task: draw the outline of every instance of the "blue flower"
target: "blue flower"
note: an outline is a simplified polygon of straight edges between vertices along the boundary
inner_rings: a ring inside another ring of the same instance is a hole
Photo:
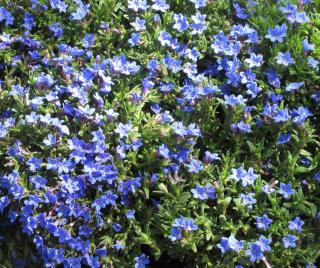
[[[187,135],[187,130],[185,126],[184,126],[182,122],[174,122],[171,127],[172,127],[173,130],[175,134],[182,138],[183,137],[186,135]]]
[[[283,101],[283,95],[279,94],[276,94],[272,93],[271,95],[271,99],[272,103],[278,104],[276,103],[279,103],[282,99]]]
[[[311,163],[311,161],[307,158],[305,157],[301,159],[300,162],[301,164],[307,167],[309,167]],[[306,181],[304,180],[301,182],[303,183]]]
[[[207,184],[205,187],[198,185],[193,189],[191,189],[191,191],[193,195],[194,198],[197,198],[201,200],[214,199],[216,198],[216,191],[214,187],[210,184]]]
[[[269,246],[269,242],[270,244],[271,240],[264,237],[265,236],[260,236],[259,240],[255,243],[249,243],[249,248],[246,252],[247,255],[250,256],[250,261],[253,262],[261,260],[264,257],[262,253],[265,251],[270,251],[271,249]]]
[[[268,81],[268,83],[277,88],[280,87],[280,78],[277,74],[274,69],[268,69],[265,73],[267,77]]]
[[[308,17],[307,17],[305,12],[298,12],[298,7],[295,5],[288,4],[284,7],[280,7],[280,11],[284,14],[286,14],[286,19],[291,23],[305,23],[309,21]]]
[[[284,52],[286,53],[279,52],[276,58],[277,59],[277,63],[286,66],[290,65],[295,63],[291,56],[290,52]]]
[[[260,245],[261,248],[263,252],[267,251],[268,252],[272,251],[271,250],[270,244],[272,240],[262,235],[260,235],[258,241],[257,240],[256,244]]]
[[[310,56],[309,58],[308,56],[307,62],[309,66],[315,70],[318,70],[319,69],[318,64],[319,66],[319,61],[314,59],[314,58]]]
[[[154,22],[156,23],[160,23],[161,22],[161,18],[159,14],[154,14],[153,19]]]
[[[42,160],[38,158],[34,157],[31,158],[31,159],[26,162],[26,163],[29,167],[30,172],[31,171],[35,171],[40,169],[41,168]]]
[[[320,182],[320,171],[318,171],[314,176],[313,178],[315,178],[313,179],[319,182]]]
[[[280,189],[279,193],[286,199],[288,199],[291,195],[295,194],[295,190],[291,188],[293,187],[291,185],[290,183],[286,184],[284,183],[280,183]]]
[[[49,26],[49,28],[53,33],[54,37],[57,37],[58,38],[62,36],[64,31],[63,28],[60,27],[60,23],[58,22],[56,23],[54,23]]]
[[[115,128],[115,133],[119,134],[120,138],[127,137],[128,137],[128,135],[132,128],[132,123],[129,121],[127,124],[119,123],[116,129]]]
[[[114,246],[113,244],[113,248],[114,248],[119,251],[119,250],[123,250],[126,246],[122,243],[118,241],[117,242]]]
[[[239,196],[242,203],[242,205],[247,206],[248,206],[249,209],[252,209],[252,205],[255,204],[256,204],[257,200],[254,197],[254,193],[251,193],[247,194],[240,194],[240,196]]]
[[[57,81],[53,80],[53,79],[51,75],[42,73],[37,77],[35,78],[37,87],[44,88],[48,88],[52,86]]]
[[[96,209],[96,210],[100,210],[104,208],[109,205],[114,206],[116,201],[118,197],[116,194],[115,194],[110,190],[108,190],[107,193],[95,199],[91,206],[92,207]]]
[[[235,132],[243,133],[244,134],[252,132],[251,127],[250,125],[243,122],[243,121],[239,121],[241,122],[233,124],[231,126],[231,130]]]
[[[244,187],[246,187],[248,185],[253,185],[257,177],[258,179],[258,175],[254,173],[253,169],[251,166],[248,170],[248,171],[245,170],[241,167],[237,168],[239,169],[232,169],[232,175],[229,176],[229,178],[233,179],[237,182],[241,180],[243,188]]]
[[[22,232],[22,233],[26,233],[29,237],[30,236],[32,235],[35,228],[37,227],[38,223],[35,217],[31,216],[27,217],[23,225]]]
[[[176,218],[174,223],[172,224],[171,233],[168,237],[171,241],[176,241],[181,239],[182,237],[181,231],[184,230],[191,231],[199,229],[197,228],[199,227],[195,224],[193,219],[181,216],[180,218]]]
[[[246,173],[246,176],[242,178],[242,186],[245,187],[248,185],[253,185],[255,181],[259,176],[256,174],[254,172],[252,167],[250,167]]]
[[[232,56],[237,54],[240,49],[240,44],[236,42],[235,44],[231,43],[228,36],[226,36],[222,31],[217,34],[218,35],[213,36],[214,40],[213,44],[211,46],[216,54],[220,54]]]
[[[187,166],[188,168],[188,172],[193,173],[199,173],[202,169],[203,171],[203,167],[201,161],[194,159],[193,158]]]
[[[280,11],[284,14],[291,14],[295,13],[298,9],[296,5],[293,5],[289,3],[290,4],[288,4],[285,6],[279,8]]]
[[[128,210],[126,213],[127,220],[128,219],[135,219],[135,215],[133,214],[135,214],[135,210]]]
[[[221,251],[222,254],[226,253],[228,251],[232,251],[239,252],[243,249],[244,245],[244,241],[242,239],[241,241],[237,240],[233,234],[231,234],[228,238],[226,237],[222,237],[220,243],[216,245]]]
[[[278,141],[276,144],[284,144],[290,141],[291,139],[291,135],[290,133],[286,134],[285,133],[281,133]]]
[[[192,123],[188,125],[187,134],[187,135],[191,137],[191,136],[196,137],[201,137],[202,135],[201,136],[201,131],[199,127],[194,123]]]
[[[166,9],[167,11],[170,7],[166,2],[166,0],[151,0],[155,3],[152,6],[153,9],[158,11],[165,12],[166,12]]]
[[[303,224],[304,226],[304,221],[299,218],[301,217],[295,217],[295,219],[291,221],[289,221],[289,225],[288,226],[289,230],[293,230],[298,232],[299,233],[301,232],[302,228]]]
[[[3,126],[0,122],[0,138],[5,138],[8,132],[8,128],[4,125]]]
[[[171,228],[171,232],[169,236],[167,237],[172,241],[177,241],[181,239],[182,239],[181,228]]]
[[[181,216],[180,218],[175,219],[175,222],[171,225],[174,227],[184,229],[190,231],[199,229],[198,228],[198,227],[195,223],[193,219]]]
[[[217,247],[220,249],[222,254],[224,254],[228,251],[230,250],[229,241],[229,239],[225,237],[222,237],[220,243],[217,244]]]
[[[45,145],[50,147],[51,146],[55,145],[57,141],[56,142],[56,137],[53,135],[49,133],[47,137],[43,140],[43,142]]]
[[[246,19],[248,18],[248,14],[247,14],[245,9],[241,7],[238,3],[234,3],[233,5],[235,10],[236,17],[240,19]]]
[[[261,260],[264,256],[263,257],[263,252],[261,246],[259,244],[255,243],[249,243],[249,248],[250,249],[246,250],[246,255],[250,257],[250,262],[254,263],[253,262]]]
[[[145,23],[147,22],[145,20],[141,19],[138,17],[136,17],[135,21],[130,24],[134,27],[135,31],[139,31],[137,32],[142,31],[146,29]]]
[[[272,42],[276,42],[277,41],[281,43],[283,42],[283,38],[286,36],[287,26],[285,23],[281,25],[276,25],[275,28],[269,28],[268,31],[268,35],[267,33],[266,38],[270,39]]]
[[[182,14],[174,14],[174,16],[173,18],[175,22],[173,26],[173,28],[178,30],[180,32],[184,32],[187,28],[188,30],[189,24],[187,17],[186,17]]]
[[[80,188],[79,181],[74,179],[70,176],[64,176],[66,175],[62,176],[62,183],[61,181],[62,188],[62,192],[71,194],[75,193],[80,190]]]
[[[127,196],[130,192],[135,193],[137,188],[141,187],[141,182],[142,178],[140,177],[135,177],[130,180],[124,181],[120,181],[118,185],[117,191],[121,193],[126,196],[126,194]]]
[[[0,198],[0,214],[3,214],[4,209],[10,204],[10,201],[8,196],[6,195],[1,197]]]
[[[90,4],[85,5],[81,3],[78,7],[75,12],[71,13],[70,19],[74,21],[79,21],[81,20],[88,14],[89,10]]]
[[[172,116],[170,115],[168,111],[165,111],[165,112],[161,114],[161,118],[162,122],[167,123],[172,123],[174,120]]]
[[[250,82],[246,84],[246,88],[247,88],[246,94],[252,96],[250,97],[255,98],[260,91],[262,91],[262,89],[258,86],[256,82]]]
[[[191,16],[193,23],[191,25],[192,30],[191,34],[202,34],[204,30],[206,30],[207,29],[205,20],[206,16],[207,15],[203,15],[199,12],[195,13],[197,14]]]
[[[134,258],[135,262],[134,268],[145,268],[150,262],[146,255],[144,253],[139,256]]]
[[[128,39],[128,43],[130,44],[130,47],[132,47],[136,45],[140,42],[140,34],[138,33],[133,33],[132,32],[131,37],[132,38]]]
[[[296,236],[292,235],[288,235],[282,238],[282,240],[283,244],[285,248],[295,248],[296,246],[296,242],[298,239]]]
[[[250,56],[250,58],[246,59],[245,58],[245,62],[249,64],[249,68],[258,67],[260,67],[262,63],[263,59],[263,56],[260,54],[256,55],[255,53],[251,53]]]
[[[85,48],[89,48],[89,47],[93,46],[94,42],[94,34],[85,34],[84,39],[83,37],[82,42]]]
[[[288,109],[284,109],[282,110],[278,110],[276,114],[276,116],[274,116],[274,121],[277,123],[283,123],[291,119],[291,117],[289,113],[289,110]]]
[[[233,107],[237,105],[245,105],[245,104],[247,100],[248,99],[243,98],[243,96],[241,95],[235,96],[233,93],[232,95],[228,96],[230,95],[225,95],[224,97],[225,101],[223,102],[227,105],[231,105],[229,106]]]
[[[306,12],[295,12],[291,14],[288,14],[286,17],[290,23],[298,23],[300,24],[305,23],[309,21],[309,19],[306,14]]]
[[[286,90],[286,91],[291,92],[293,92],[297,90],[303,86],[304,86],[304,82],[293,82],[295,83],[291,83],[287,85]]]
[[[46,169],[49,170],[57,171],[60,166],[60,159],[58,158],[50,158],[49,156],[48,161],[48,162],[46,166]]]
[[[66,1],[60,0],[49,0],[49,2],[51,6],[52,9],[57,9],[60,11],[58,12],[63,12],[65,13],[68,7],[68,5],[64,2]]]
[[[48,181],[48,180],[40,176],[32,176],[30,177],[29,178],[30,182],[32,183],[35,189],[41,189],[45,188],[46,184]]]
[[[36,24],[34,18],[31,13],[27,12],[26,11],[23,21],[25,22],[22,25],[26,30],[31,31],[32,29]]]
[[[170,149],[169,149],[167,145],[163,144],[161,146],[160,144],[158,151],[159,155],[165,158],[166,159],[170,159],[171,155]]]
[[[305,39],[302,41],[303,51],[306,52],[315,50],[315,45],[313,44],[309,44],[308,40],[306,39]]]
[[[188,0],[193,3],[194,3],[196,9],[198,9],[202,7],[205,7],[206,5],[207,0]]]
[[[113,226],[113,228],[116,232],[120,232],[122,230],[122,226],[121,225],[117,223],[113,223],[112,228]]]
[[[266,230],[269,229],[269,225],[273,222],[265,213],[262,217],[258,217],[257,215],[256,220],[256,225],[258,229],[262,229]]]
[[[204,156],[203,158],[203,162],[207,164],[210,164],[212,161],[217,160],[221,160],[221,159],[218,155],[217,153],[212,153],[208,151],[206,151]]]
[[[192,189],[191,190],[192,193],[194,198],[197,198],[201,200],[205,200],[209,198],[208,197],[206,193],[205,188],[203,186],[197,185],[196,188]]]
[[[100,257],[106,257],[107,255],[107,250],[104,248],[96,248],[94,252],[94,254]]]
[[[4,7],[0,7],[0,22],[5,21],[6,26],[11,25],[13,25],[14,19],[14,18],[10,12],[5,8]]]
[[[161,31],[159,35],[158,40],[161,44],[161,46],[170,46],[172,41],[172,37],[170,33],[162,31]]]
[[[233,168],[232,170],[232,174],[228,177],[236,181],[237,182],[243,179],[246,175],[246,171],[241,167],[240,167],[236,169]]]
[[[144,11],[148,9],[149,5],[148,6],[146,0],[129,0],[128,3],[128,8],[134,10],[136,12],[138,12],[140,10]]]
[[[303,125],[306,119],[311,116],[314,115],[308,110],[310,109],[301,106],[297,109],[294,109],[292,113],[293,118],[293,122],[299,125]]]
[[[161,61],[166,65],[166,67],[174,73],[176,73],[180,71],[181,70],[181,66],[182,62],[180,59],[176,59],[172,58],[168,53],[165,58]]]
[[[83,225],[79,227],[79,235],[81,235],[87,238],[88,237],[92,234],[92,229],[87,225]]]

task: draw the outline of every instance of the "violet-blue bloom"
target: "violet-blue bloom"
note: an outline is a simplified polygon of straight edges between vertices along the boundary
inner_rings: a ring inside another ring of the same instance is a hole
[[[276,25],[275,28],[269,28],[268,31],[268,35],[267,33],[266,38],[270,39],[272,42],[276,42],[277,41],[281,43],[282,43],[285,36],[286,36],[287,26],[285,23],[281,25]]]
[[[291,185],[290,183],[286,184],[281,182],[280,184],[280,188],[279,192],[285,199],[289,199],[290,196],[294,194],[295,194],[295,190],[294,189],[293,190]]]
[[[298,239],[296,236],[292,235],[288,235],[282,238],[282,240],[283,244],[285,248],[295,248],[296,246],[296,242]]]
[[[293,230],[299,232],[297,233],[301,233],[302,227],[304,225],[304,221],[299,218],[301,217],[296,217],[291,221],[289,221],[288,226],[289,230]]]
[[[187,17],[186,17],[182,14],[174,14],[174,16],[173,18],[175,22],[173,26],[173,28],[178,30],[180,32],[184,32],[187,28],[188,30],[189,24]]]
[[[273,222],[265,213],[263,216],[259,217],[257,215],[256,220],[256,225],[258,229],[262,229],[266,230],[269,229],[269,225]]]
[[[278,64],[283,64],[281,65],[287,66],[295,63],[291,56],[290,52],[283,52],[285,53],[279,52],[276,58]]]

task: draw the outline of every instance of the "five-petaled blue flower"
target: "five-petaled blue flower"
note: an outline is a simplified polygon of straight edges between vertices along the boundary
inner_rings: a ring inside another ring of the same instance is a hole
[[[283,244],[285,248],[295,248],[296,246],[296,242],[298,239],[296,236],[292,235],[288,235],[282,238],[282,240]]]
[[[277,41],[281,43],[283,42],[283,38],[286,36],[287,26],[285,23],[281,25],[276,25],[275,28],[269,28],[267,33],[266,38],[270,39],[272,42],[276,42]]]
[[[304,226],[304,221],[299,218],[301,217],[294,217],[296,218],[291,221],[290,220],[288,226],[289,230],[293,230],[298,232],[299,233],[301,232],[302,228],[303,224]]]
[[[295,63],[291,56],[290,52],[283,52],[285,53],[279,52],[276,58],[278,64],[283,64],[281,65],[287,66]]]
[[[241,241],[237,240],[233,234],[231,234],[228,238],[226,237],[222,237],[220,241],[221,242],[217,244],[217,246],[221,251],[222,254],[224,254],[228,251],[232,251],[239,252],[243,249],[244,245],[244,241],[242,239]]]
[[[187,17],[182,14],[174,14],[174,16],[173,18],[175,22],[173,26],[173,28],[178,30],[180,32],[184,32],[187,28],[188,30],[189,24]]]
[[[293,187],[291,185],[290,183],[286,184],[281,182],[280,184],[280,188],[279,193],[286,199],[288,199],[291,195],[295,194],[295,190],[291,188]]]
[[[258,229],[262,229],[266,230],[270,227],[268,226],[274,221],[272,220],[265,214],[263,216],[259,217],[257,215],[256,220],[256,225]]]

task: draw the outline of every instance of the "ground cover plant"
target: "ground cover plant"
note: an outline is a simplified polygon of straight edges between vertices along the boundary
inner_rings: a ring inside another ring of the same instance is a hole
[[[320,254],[320,164],[319,114],[320,0],[280,1],[250,0],[91,0],[1,0],[0,8],[0,267],[238,267],[316,267]]]

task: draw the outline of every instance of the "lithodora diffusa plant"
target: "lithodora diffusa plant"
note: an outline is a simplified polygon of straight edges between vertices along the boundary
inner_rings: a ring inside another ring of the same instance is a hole
[[[0,13],[0,267],[7,267],[261,267],[315,267],[319,261],[319,204],[320,161],[319,142],[319,110],[320,0],[279,1],[241,0],[130,0],[126,1],[104,0],[22,0],[1,2]]]

